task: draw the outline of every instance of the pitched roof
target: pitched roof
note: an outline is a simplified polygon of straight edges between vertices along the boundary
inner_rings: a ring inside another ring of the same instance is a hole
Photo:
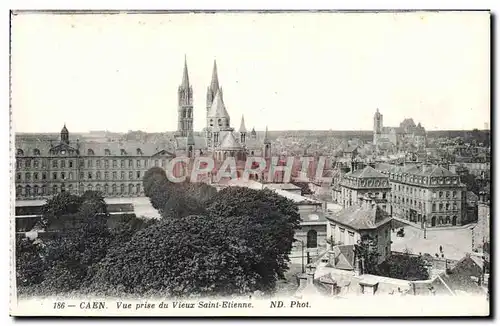
[[[194,149],[198,150],[199,149],[206,149],[207,147],[206,138],[201,136],[194,136],[193,134],[194,145]],[[176,137],[175,140],[176,144],[176,148],[184,150],[188,147],[188,137]]]
[[[339,245],[332,248],[334,258],[334,262],[335,266],[332,267],[344,270],[354,270],[355,259],[354,252],[354,245]]]
[[[221,91],[218,90],[209,112],[208,116],[214,118],[220,118],[224,117],[225,118],[229,118],[229,115],[224,104],[222,97]]]
[[[392,219],[388,214],[376,205],[368,207],[363,207],[351,206],[347,208],[342,210],[326,216],[330,220],[350,227],[355,230],[374,229],[388,222]]]
[[[232,132],[228,132],[224,138],[221,143],[220,148],[226,150],[238,150],[242,149],[241,145],[239,144],[234,135]]]
[[[387,176],[376,170],[370,166],[367,166],[363,169],[361,169],[350,172],[345,175],[348,176],[358,178],[386,178]]]

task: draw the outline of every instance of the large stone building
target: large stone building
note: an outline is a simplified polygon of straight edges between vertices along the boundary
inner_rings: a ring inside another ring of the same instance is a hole
[[[412,118],[406,119],[401,122],[399,127],[384,127],[383,122],[383,116],[377,108],[374,118],[374,129],[373,144],[385,151],[390,144],[398,150],[402,150],[411,147],[416,147],[418,150],[426,147],[427,138],[425,129],[420,124],[416,125]]]
[[[177,156],[195,157],[200,156],[208,156],[222,160],[229,156],[245,160],[245,155],[271,157],[271,143],[267,135],[267,128],[263,139],[258,138],[254,129],[248,136],[243,117],[238,132],[231,127],[229,115],[223,100],[222,90],[219,86],[217,67],[214,61],[213,76],[208,90],[206,111],[207,123],[202,136],[195,135],[193,128],[193,90],[189,80],[187,62],[185,61],[182,80],[178,90],[178,127],[176,136],[168,141],[155,143],[136,141],[116,141],[106,142],[86,141],[71,137],[66,125],[62,128],[59,139],[34,138],[16,140],[16,166],[15,173],[16,199],[42,199],[62,192],[81,193],[87,190],[102,191],[106,197],[120,197],[143,196],[142,179],[146,171],[153,166],[167,168],[170,160]]]
[[[379,171],[389,177],[391,191],[389,195],[389,211],[391,215],[428,227],[454,226],[462,224],[465,219],[466,187],[460,181],[459,176],[439,166],[434,165],[413,163],[402,166],[398,166],[384,163],[379,163],[374,167]]]
[[[367,166],[362,169],[352,171],[344,175],[340,183],[341,199],[341,205],[345,208],[352,206],[360,206],[364,198],[367,197],[372,198],[383,210],[387,211],[387,201],[391,188],[389,184],[389,178],[384,174],[376,170],[370,166]]]

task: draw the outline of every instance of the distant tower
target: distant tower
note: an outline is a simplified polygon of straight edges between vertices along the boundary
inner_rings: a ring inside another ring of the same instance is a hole
[[[193,131],[193,92],[192,88],[189,83],[187,63],[186,56],[183,74],[182,82],[178,89],[178,123],[177,134],[183,137],[187,137],[189,133]]]
[[[376,145],[382,133],[383,125],[383,116],[384,115],[380,114],[378,107],[374,116],[374,132],[373,143]]]
[[[247,131],[245,125],[244,117],[242,114],[241,122],[239,130],[240,138],[240,143],[243,145],[245,145],[246,141],[246,137]]]
[[[62,143],[69,144],[69,133],[68,128],[67,130],[65,123],[62,129],[60,134],[61,140]]]
[[[218,80],[217,65],[215,59],[214,61],[213,70],[212,75],[211,82],[208,88],[207,89],[206,110],[207,118],[211,107],[213,102],[214,101],[216,96],[219,91],[221,92],[221,98],[222,96],[222,90],[220,90],[219,82]]]
[[[266,125],[266,128],[263,142],[264,148],[263,152],[264,154],[264,158],[270,158],[271,156],[271,143],[268,137],[268,128]]]
[[[256,139],[257,138],[257,134],[253,126],[251,133],[250,134],[250,135],[252,139]]]

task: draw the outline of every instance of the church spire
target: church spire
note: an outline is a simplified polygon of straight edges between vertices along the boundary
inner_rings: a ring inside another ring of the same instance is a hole
[[[212,76],[210,87],[210,90],[211,88],[212,92],[217,93],[217,92],[219,88],[219,84],[217,70],[217,66],[215,58],[214,61]]]
[[[187,59],[185,54],[185,61],[183,75],[181,86],[181,88],[188,89],[189,87],[189,79],[188,74]]]
[[[263,142],[265,143],[269,143],[268,134],[268,126],[266,125],[265,133]]]
[[[241,122],[239,130],[240,133],[246,133],[247,131],[245,124],[244,117],[242,114]]]

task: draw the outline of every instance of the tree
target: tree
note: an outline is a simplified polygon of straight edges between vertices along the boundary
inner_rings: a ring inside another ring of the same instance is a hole
[[[18,287],[23,287],[30,286],[41,283],[43,280],[43,273],[47,267],[43,258],[43,247],[39,241],[34,241],[30,239],[22,237],[16,237],[16,278]]]
[[[304,195],[310,195],[314,193],[310,190],[309,183],[305,182],[294,182],[293,184],[301,188],[301,194]]]
[[[67,217],[73,219],[76,225],[72,228],[61,230],[58,236],[53,240],[47,242],[46,247],[46,259],[48,267],[43,276],[44,280],[41,284],[41,289],[47,293],[56,292],[65,292],[80,289],[90,277],[89,271],[91,271],[92,265],[98,262],[105,256],[111,242],[111,234],[107,226],[107,222],[108,214],[102,212],[102,206],[100,201],[94,198],[83,202],[78,211],[74,214]]]
[[[297,207],[294,202],[277,194],[270,189],[258,190],[236,187],[227,187],[216,194],[207,210],[212,218],[218,220],[223,224],[230,225],[232,234],[251,243],[256,253],[256,259],[253,269],[258,272],[261,277],[261,281],[258,289],[265,292],[274,289],[277,279],[284,279],[284,274],[288,268],[289,256],[294,238],[295,230],[300,227],[300,217]]]
[[[63,192],[49,199],[42,209],[41,225],[44,227],[50,226],[53,222],[54,223],[60,222],[61,217],[68,214],[75,214],[78,210],[82,202],[82,198],[76,195],[73,195],[67,192]]]
[[[168,182],[168,181],[165,170],[163,168],[159,167],[153,167],[146,171],[144,175],[143,180],[143,184],[144,192],[147,197],[151,197],[151,191],[155,188],[159,186],[160,184],[164,184]]]
[[[425,260],[420,256],[416,256],[408,254],[404,254],[402,255],[393,255],[386,259],[383,263],[378,266],[378,271],[377,275],[394,278],[407,280],[412,281],[422,280],[426,280],[430,277],[427,269]]]
[[[177,219],[162,219],[153,227],[144,229],[136,233],[130,241],[122,246],[114,247],[97,266],[97,271],[93,279],[92,289],[97,293],[108,293],[110,289],[116,289],[121,292],[139,294],[157,294],[176,297],[195,296],[212,296],[249,293],[255,289],[259,281],[259,274],[251,268],[257,256],[248,241],[233,234],[232,230],[217,220],[202,216],[191,215]]]

